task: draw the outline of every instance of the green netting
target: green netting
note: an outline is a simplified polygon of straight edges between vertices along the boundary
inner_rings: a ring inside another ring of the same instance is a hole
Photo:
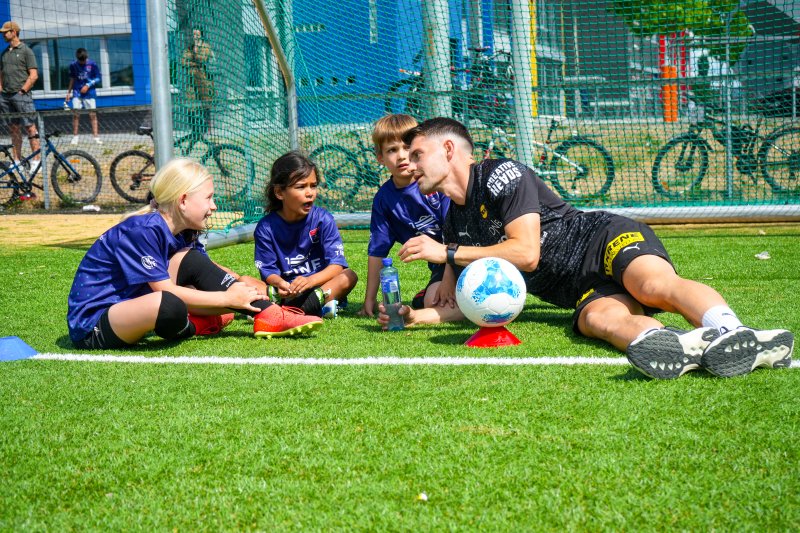
[[[800,197],[800,130],[796,123],[799,62],[800,9],[790,0],[738,3],[718,0],[658,2],[637,0],[555,2],[342,0],[338,2],[302,1],[266,4],[295,79],[300,147],[315,157],[324,174],[320,203],[337,212],[367,211],[377,186],[385,179],[373,158],[369,137],[371,124],[386,112],[405,112],[422,119],[442,114],[466,122],[476,139],[476,157],[516,157],[537,169],[559,194],[576,204],[589,207],[750,206],[797,204]],[[244,155],[236,158],[231,206],[249,218],[256,216],[271,160],[290,147],[286,89],[264,29],[251,3],[189,1],[172,3],[171,53],[175,86],[175,133],[208,129],[215,141],[243,149]],[[200,28],[213,53],[204,75],[184,66],[192,29]],[[213,78],[213,98],[206,104],[201,93],[209,78]]]
[[[385,175],[374,160],[370,139],[372,123],[387,112],[406,112],[422,119],[444,114],[465,122],[476,140],[476,157],[514,157],[532,166],[563,197],[586,208],[642,208],[652,214],[689,206],[697,219],[723,209],[729,217],[763,212],[776,217],[797,216],[800,199],[800,130],[797,119],[800,84],[800,6],[793,0],[568,0],[564,1],[416,0],[264,1],[264,21],[254,0],[168,0],[166,19],[175,153],[201,160],[216,174],[222,225],[254,221],[261,216],[263,192],[273,160],[295,144],[315,158],[322,171],[319,203],[337,213],[365,213]],[[36,36],[52,67],[41,96],[53,96],[74,48],[85,42],[91,54],[111,63],[123,53],[126,34],[132,49],[132,70],[112,70],[101,87],[110,89],[128,79],[135,99],[149,98],[146,46],[137,47],[137,34],[145,31],[145,0],[86,0],[95,14],[107,17],[98,46],[87,36],[48,40],[49,22]],[[99,112],[104,148],[91,147],[104,176],[97,203],[115,205],[141,193],[139,181],[107,186],[115,157],[130,148],[152,154],[151,142],[134,134],[142,120],[140,109],[106,108]],[[24,23],[69,19],[63,5],[33,11],[29,0],[14,0],[11,12],[25,14]],[[116,23],[114,10],[127,10],[129,27]],[[47,116],[67,122],[70,114],[59,109]],[[283,52],[289,71],[283,74],[277,51]],[[275,28],[275,38],[269,39],[265,19]]]

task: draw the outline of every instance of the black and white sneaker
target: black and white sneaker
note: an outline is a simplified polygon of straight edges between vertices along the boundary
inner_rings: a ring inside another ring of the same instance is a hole
[[[641,335],[630,344],[627,349],[627,357],[630,363],[638,370],[649,377],[657,379],[675,379],[687,372],[699,368],[704,351],[719,334],[718,329],[707,327],[680,333],[674,330],[666,329],[652,330]]]
[[[705,350],[701,359],[701,365],[713,374],[722,377],[730,377],[747,374],[757,367],[780,368],[790,367],[793,350],[794,338],[792,333],[786,330],[756,330],[744,327],[740,327],[722,335],[712,342]]]

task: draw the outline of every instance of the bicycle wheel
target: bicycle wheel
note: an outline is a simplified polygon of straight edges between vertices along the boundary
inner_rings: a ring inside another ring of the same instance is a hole
[[[19,192],[18,181],[13,173],[8,172],[0,180],[0,211],[12,204],[19,198]],[[0,162],[0,174],[4,173],[9,171],[9,165],[4,162]]]
[[[420,120],[422,107],[422,96],[419,92],[424,90],[424,82],[417,78],[409,78],[396,81],[390,85],[385,98],[385,109],[386,113],[391,114],[406,113]]]
[[[694,135],[689,134],[676,137],[667,142],[659,151],[654,162],[652,172],[652,181],[654,188],[658,193],[671,198],[680,198],[693,191],[703,180],[708,170],[709,154],[710,148],[704,140]]]
[[[238,146],[230,144],[213,146],[204,156],[201,162],[215,177],[215,196],[220,208],[240,209],[249,195],[249,189],[254,182],[255,178],[254,164],[243,149]]]
[[[113,187],[122,198],[134,203],[146,203],[149,190],[149,185],[156,171],[154,159],[150,154],[137,150],[130,150],[119,154],[112,162],[110,168],[110,180]]]
[[[613,159],[606,149],[600,144],[590,139],[578,138],[573,138],[565,141],[556,147],[550,160],[550,179],[555,189],[563,199],[572,201],[599,197],[607,193],[613,182],[615,174]]]
[[[309,157],[317,164],[319,187],[318,198],[323,206],[332,211],[354,211],[352,200],[358,192],[361,186],[361,179],[359,173],[360,166],[357,158],[350,150],[338,145],[323,145],[313,151]]]
[[[67,202],[84,203],[89,203],[95,200],[101,190],[102,178],[99,164],[90,154],[77,150],[60,153],[54,153],[55,157],[51,172],[51,183],[56,194],[63,200]]]
[[[797,191],[800,186],[800,128],[794,127],[771,133],[764,141],[759,149],[758,159],[762,175],[766,183],[770,185],[774,192]]]

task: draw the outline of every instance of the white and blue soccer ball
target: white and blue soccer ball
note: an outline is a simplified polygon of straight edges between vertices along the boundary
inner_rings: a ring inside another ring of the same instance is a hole
[[[465,268],[459,277],[456,286],[456,301],[463,314],[474,323],[479,326],[497,327],[506,325],[517,317],[524,307],[526,296],[526,287],[522,274],[507,260],[494,257],[487,257],[472,262]]]

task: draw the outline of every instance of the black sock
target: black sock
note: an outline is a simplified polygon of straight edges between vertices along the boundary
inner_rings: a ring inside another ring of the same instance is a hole
[[[289,307],[295,307],[301,309],[306,315],[322,316],[322,303],[319,298],[315,288],[305,291],[296,297],[288,300],[283,301],[282,305]]]

